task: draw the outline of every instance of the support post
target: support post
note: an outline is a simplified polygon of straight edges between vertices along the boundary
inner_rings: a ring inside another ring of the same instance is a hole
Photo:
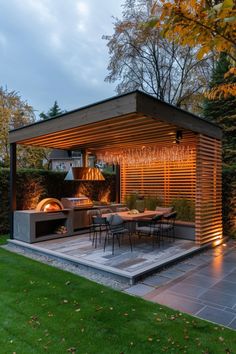
[[[118,165],[116,165],[116,203],[120,203],[120,166]]]
[[[13,239],[14,231],[14,212],[16,209],[16,143],[11,143],[10,146],[10,238]]]
[[[82,154],[82,166],[84,167],[88,167],[88,153],[86,149],[83,149],[81,150]]]

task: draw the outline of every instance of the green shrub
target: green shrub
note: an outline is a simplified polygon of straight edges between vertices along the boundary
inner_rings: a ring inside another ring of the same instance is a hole
[[[225,236],[229,236],[236,237],[236,164],[231,166],[223,169],[222,190],[223,213],[223,228],[224,234]]]
[[[63,197],[72,197],[78,195],[79,193],[87,195],[91,200],[99,200],[104,197],[109,201],[115,201],[115,175],[105,175],[105,182],[79,182],[73,181],[69,182],[64,180],[66,172],[63,172],[42,170],[24,169],[17,171],[16,189],[17,193],[17,210],[34,209],[39,201],[46,197],[50,197],[59,199]],[[9,213],[10,209],[9,200],[9,169],[5,168],[0,168],[0,234],[9,233]]]
[[[195,219],[195,211],[194,202],[185,198],[176,198],[172,200],[171,205],[177,213],[177,219],[180,220],[185,221],[189,221],[193,222]]]

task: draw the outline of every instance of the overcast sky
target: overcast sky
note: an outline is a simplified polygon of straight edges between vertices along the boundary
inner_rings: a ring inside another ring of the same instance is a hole
[[[114,86],[103,81],[107,73],[108,57],[108,51],[106,45],[106,41],[101,39],[102,35],[113,33],[113,16],[121,18],[123,0],[0,0],[0,86],[19,92],[22,98],[32,105],[36,111],[36,115],[42,111],[48,111],[56,99],[62,109],[71,110],[115,95]]]

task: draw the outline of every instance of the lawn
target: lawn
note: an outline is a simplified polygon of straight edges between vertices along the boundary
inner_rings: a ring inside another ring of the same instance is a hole
[[[208,353],[236,353],[236,332],[192,317],[153,303],[142,300],[97,284],[80,277],[23,257],[0,248],[0,317],[1,321],[0,332],[0,352],[21,354],[46,353],[54,354],[59,353],[108,354],[133,353],[137,354],[152,353]]]

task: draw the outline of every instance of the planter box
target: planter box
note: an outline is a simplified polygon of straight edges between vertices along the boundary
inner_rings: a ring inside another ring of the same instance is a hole
[[[177,220],[175,224],[175,237],[178,238],[190,240],[195,241],[195,223],[193,222],[189,222],[181,221]]]

